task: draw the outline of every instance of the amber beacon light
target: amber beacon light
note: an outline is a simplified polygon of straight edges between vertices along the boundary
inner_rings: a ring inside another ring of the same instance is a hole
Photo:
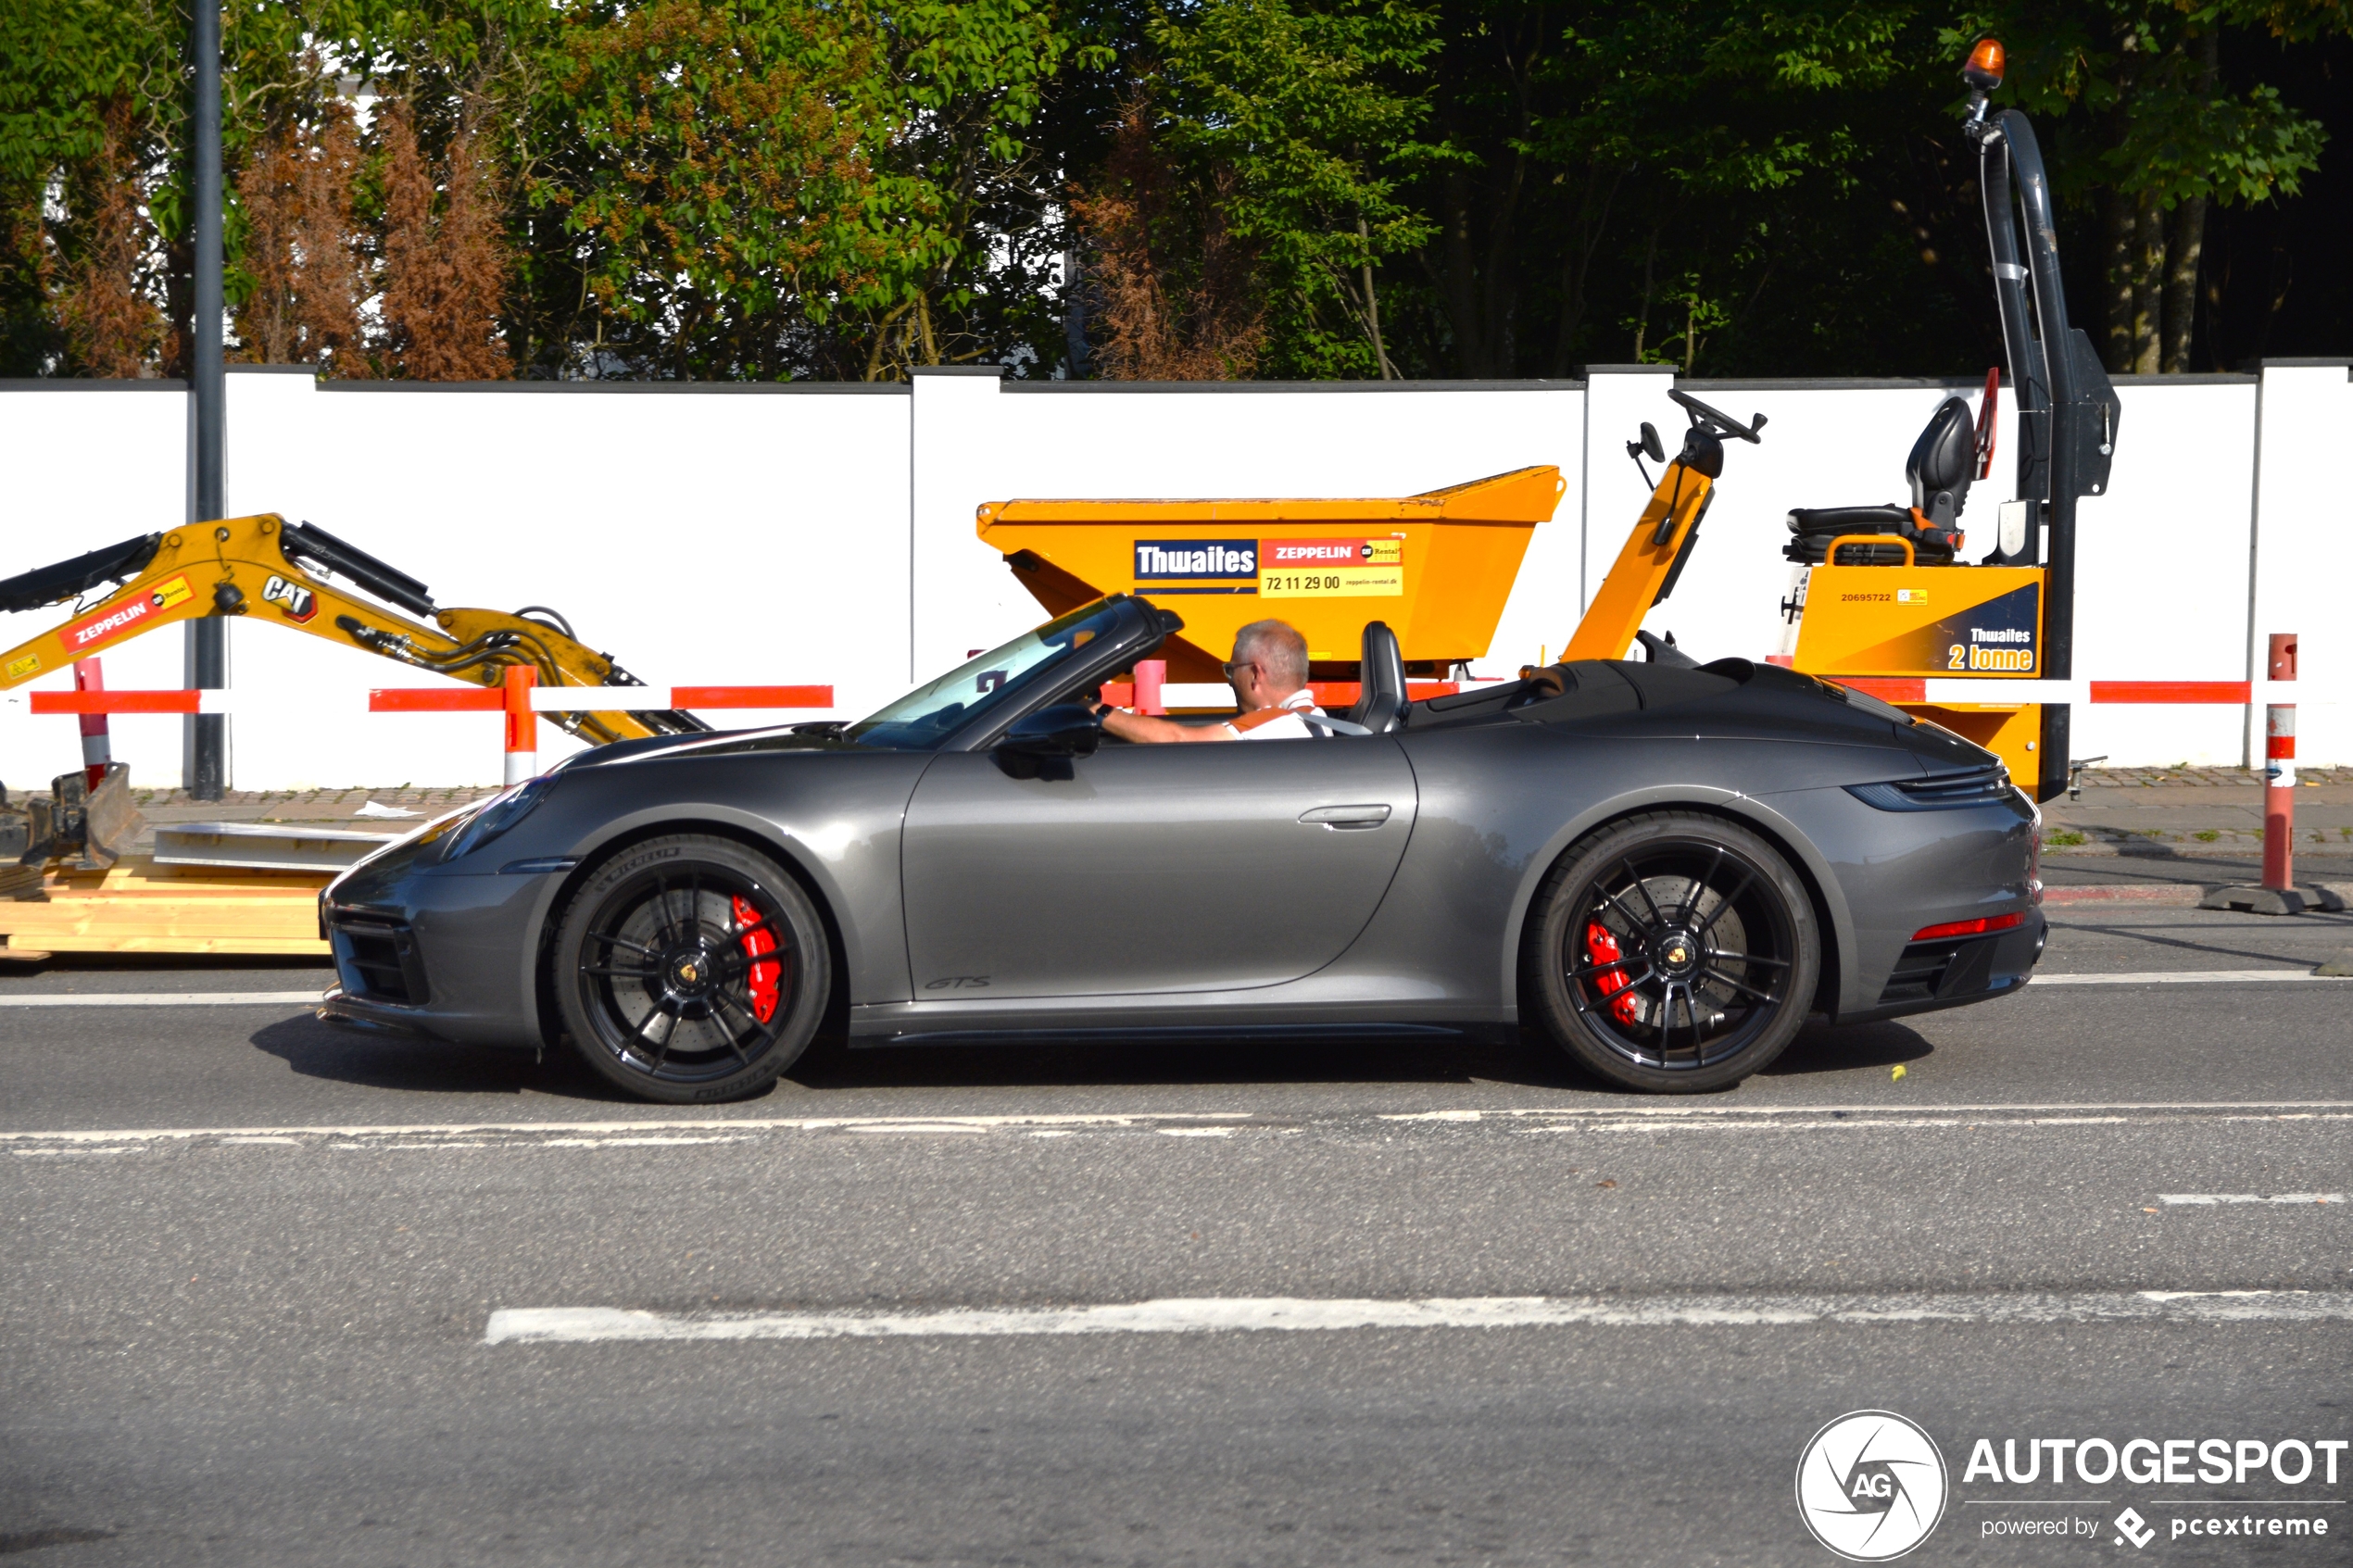
[[[1962,73],[1969,85],[1977,91],[1990,93],[1999,88],[2004,78],[2006,56],[2004,46],[1998,40],[1990,37],[1980,40],[1971,50]]]

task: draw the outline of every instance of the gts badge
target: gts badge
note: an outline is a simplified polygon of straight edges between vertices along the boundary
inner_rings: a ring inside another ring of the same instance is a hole
[[[937,978],[927,982],[925,988],[928,991],[988,988],[991,983],[988,976],[958,975]]]
[[[287,619],[296,622],[306,622],[316,614],[317,605],[314,594],[308,588],[289,582],[282,576],[272,575],[264,583],[263,599],[277,605]]]

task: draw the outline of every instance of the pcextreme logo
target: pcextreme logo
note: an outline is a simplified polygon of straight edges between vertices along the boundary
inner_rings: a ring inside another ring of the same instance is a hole
[[[1890,1411],[1866,1410],[1843,1415],[1818,1431],[1802,1450],[1794,1487],[1801,1518],[1813,1537],[1836,1556],[1855,1562],[1881,1562],[1903,1556],[1926,1539],[1938,1524],[1948,1500],[1948,1477],[1942,1453],[1925,1431],[1908,1419]]]

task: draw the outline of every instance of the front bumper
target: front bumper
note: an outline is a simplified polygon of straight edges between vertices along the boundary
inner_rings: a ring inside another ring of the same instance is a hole
[[[406,1030],[460,1044],[535,1045],[542,1040],[536,984],[539,934],[562,878],[561,874],[457,874],[397,866],[366,869],[329,888],[321,904],[322,934],[331,946],[338,981],[319,1007],[322,1018]]]

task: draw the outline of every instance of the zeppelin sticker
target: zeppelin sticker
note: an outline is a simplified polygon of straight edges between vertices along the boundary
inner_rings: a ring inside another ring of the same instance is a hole
[[[1262,596],[1303,597],[1402,596],[1403,593],[1403,541],[1395,538],[1315,539],[1270,539],[1262,542],[1258,592]]]
[[[69,651],[77,653],[140,626],[158,614],[187,601],[193,595],[184,574],[167,581],[146,596],[107,608],[64,629],[59,637]]]

